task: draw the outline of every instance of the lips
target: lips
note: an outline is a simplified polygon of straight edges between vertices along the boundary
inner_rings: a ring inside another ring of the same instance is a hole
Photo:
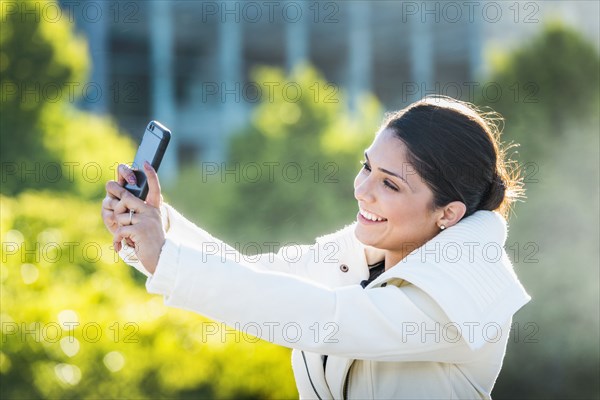
[[[364,208],[359,208],[359,215],[364,219],[371,222],[383,222],[387,221],[387,219],[379,215],[368,210],[362,209]]]

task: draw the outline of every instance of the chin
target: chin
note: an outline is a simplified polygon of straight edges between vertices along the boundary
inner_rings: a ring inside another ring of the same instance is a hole
[[[376,247],[375,238],[374,240],[373,235],[369,234],[370,233],[365,232],[363,227],[357,225],[355,228],[355,235],[358,240],[363,244],[369,246]]]

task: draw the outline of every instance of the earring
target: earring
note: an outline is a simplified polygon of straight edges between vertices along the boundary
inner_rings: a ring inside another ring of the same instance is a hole
[[[445,225],[441,225],[440,228],[442,230],[446,229]]]

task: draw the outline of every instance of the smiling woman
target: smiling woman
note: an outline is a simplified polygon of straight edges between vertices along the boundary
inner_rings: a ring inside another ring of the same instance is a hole
[[[375,140],[365,154],[366,161],[362,170],[355,179],[355,196],[359,204],[358,223],[355,231],[357,237],[362,243],[377,248],[386,250],[386,270],[396,264],[414,249],[418,247],[434,236],[439,230],[437,222],[441,215],[430,211],[433,200],[433,193],[429,186],[409,167],[407,146],[395,137],[392,129],[384,129],[377,136]],[[461,210],[460,203],[449,209],[457,216]]]
[[[251,262],[235,255],[234,250],[184,218],[170,206],[162,203],[157,174],[149,165],[145,168],[150,188],[146,203],[132,196],[122,185],[134,176],[128,166],[120,165],[118,182],[108,182],[102,216],[124,260],[148,276],[147,291],[163,295],[168,305],[192,310],[234,327],[261,326],[257,333],[262,339],[294,349],[292,361],[300,398],[490,398],[506,349],[512,317],[530,298],[518,280],[503,248],[507,233],[506,217],[511,202],[523,193],[518,171],[508,172],[510,165],[505,159],[494,123],[470,105],[449,98],[429,97],[388,116],[365,155],[365,162],[354,183],[358,208],[357,221],[335,233],[318,239],[314,245],[302,247],[294,261],[282,256],[286,250],[254,257]]]
[[[388,115],[374,142],[366,152],[362,172],[355,178],[355,196],[359,203],[358,225],[355,232],[362,243],[387,250],[386,269],[395,265],[408,254],[435,236],[439,231],[454,225],[477,210],[498,210],[505,218],[510,204],[522,195],[522,183],[517,171],[512,171],[512,178],[507,169],[511,166],[504,158],[504,152],[499,143],[499,131],[488,113],[487,121],[473,107],[450,98],[433,96],[415,103],[403,110]]]

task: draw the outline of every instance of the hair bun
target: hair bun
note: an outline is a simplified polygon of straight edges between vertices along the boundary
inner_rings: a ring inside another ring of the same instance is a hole
[[[480,204],[479,209],[492,211],[498,209],[504,200],[506,192],[506,184],[496,170],[492,179],[486,191],[482,197]]]

